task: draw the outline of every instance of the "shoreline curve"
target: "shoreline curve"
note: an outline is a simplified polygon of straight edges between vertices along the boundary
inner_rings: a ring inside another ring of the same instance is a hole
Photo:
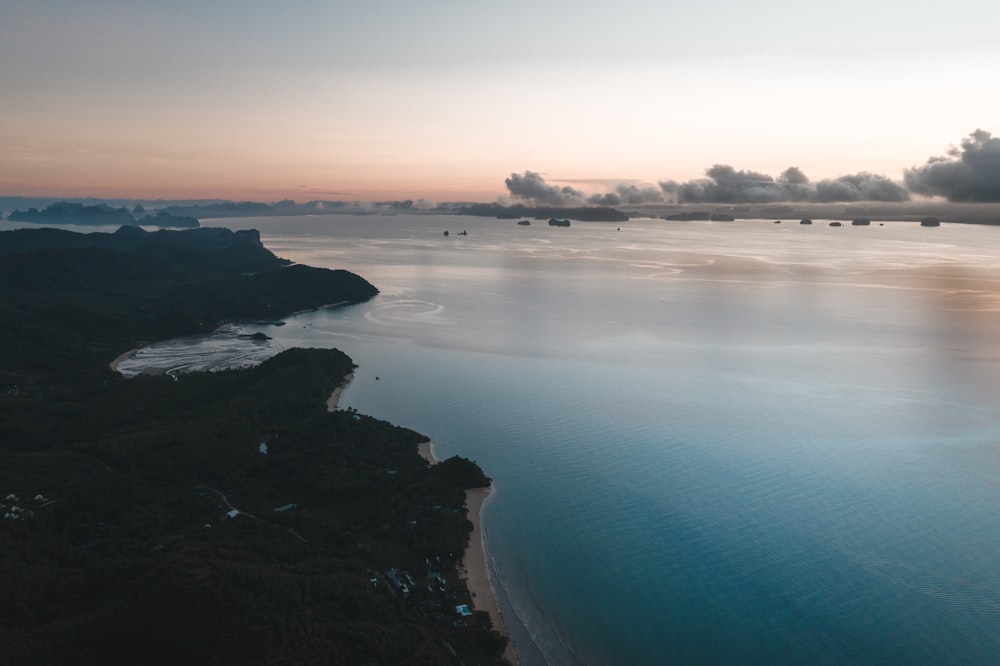
[[[501,614],[494,589],[491,583],[481,517],[482,510],[489,501],[495,490],[493,483],[489,487],[465,490],[465,502],[468,518],[473,526],[468,545],[462,559],[462,571],[460,575],[465,581],[477,610],[485,610],[490,616],[494,629],[508,639],[503,655],[509,662],[515,666],[519,663]],[[429,440],[418,444],[418,454],[432,465],[439,462],[433,451],[432,442]]]
[[[332,391],[326,403],[328,413],[329,412],[333,412],[338,410],[341,396],[355,376],[353,371],[343,377],[343,379],[340,385]]]

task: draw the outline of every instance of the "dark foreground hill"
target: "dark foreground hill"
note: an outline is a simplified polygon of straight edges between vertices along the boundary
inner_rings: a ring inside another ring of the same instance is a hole
[[[109,370],[106,363],[140,338],[161,339],[237,316],[275,316],[296,309],[371,297],[375,287],[348,273],[289,266],[256,252],[240,259],[242,238],[210,248],[177,240],[122,249],[67,238],[15,252],[16,241],[0,233],[0,319],[5,357],[0,395],[0,615],[0,664],[418,664],[499,663],[504,641],[480,614],[460,620],[453,608],[470,600],[453,567],[469,540],[463,490],[489,483],[475,463],[456,457],[431,468],[415,453],[420,434],[350,411],[327,412],[324,401],[354,365],[337,350],[289,350],[254,368],[214,373],[124,379]],[[394,588],[401,578],[412,583],[405,592]]]

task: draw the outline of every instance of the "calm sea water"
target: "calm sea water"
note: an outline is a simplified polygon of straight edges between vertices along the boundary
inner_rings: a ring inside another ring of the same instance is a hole
[[[381,288],[381,296],[363,305],[304,314],[265,331],[277,346],[337,346],[361,366],[341,403],[430,435],[438,456],[462,455],[474,459],[495,479],[496,494],[483,515],[502,610],[523,664],[935,664],[1000,663],[1000,228],[949,225],[927,230],[913,224],[836,228],[764,221],[669,223],[650,219],[555,228],[488,219],[423,216],[327,217],[221,220],[232,228],[259,228],[269,249],[299,262],[354,270]]]

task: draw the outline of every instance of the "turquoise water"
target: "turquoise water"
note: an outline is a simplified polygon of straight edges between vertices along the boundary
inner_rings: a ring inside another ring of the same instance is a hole
[[[265,329],[277,345],[338,346],[361,366],[340,403],[428,434],[439,457],[459,454],[475,459],[495,480],[496,492],[483,517],[505,620],[523,664],[997,663],[1000,659],[1000,400],[1000,229],[949,225],[933,230],[902,222],[864,228],[736,223],[676,223],[636,220],[620,225],[574,223],[568,230],[487,219],[422,216],[227,219],[226,226],[260,228],[266,246],[296,261],[357,271],[383,291],[369,304],[297,315],[285,327]]]

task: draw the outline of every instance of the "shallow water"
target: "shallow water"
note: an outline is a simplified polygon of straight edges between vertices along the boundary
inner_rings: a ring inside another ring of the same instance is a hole
[[[383,291],[371,303],[301,314],[282,327],[246,327],[273,337],[273,346],[339,346],[361,366],[340,402],[432,436],[439,458],[457,454],[476,459],[495,480],[497,493],[483,516],[505,619],[524,664],[753,663],[990,663],[1000,656],[1000,575],[995,566],[1000,538],[1000,228],[948,225],[928,230],[913,224],[836,228],[755,221],[715,223],[634,220],[623,224],[575,223],[568,229],[488,219],[400,216],[222,219],[224,226],[260,229],[267,247],[298,262],[354,270]]]

